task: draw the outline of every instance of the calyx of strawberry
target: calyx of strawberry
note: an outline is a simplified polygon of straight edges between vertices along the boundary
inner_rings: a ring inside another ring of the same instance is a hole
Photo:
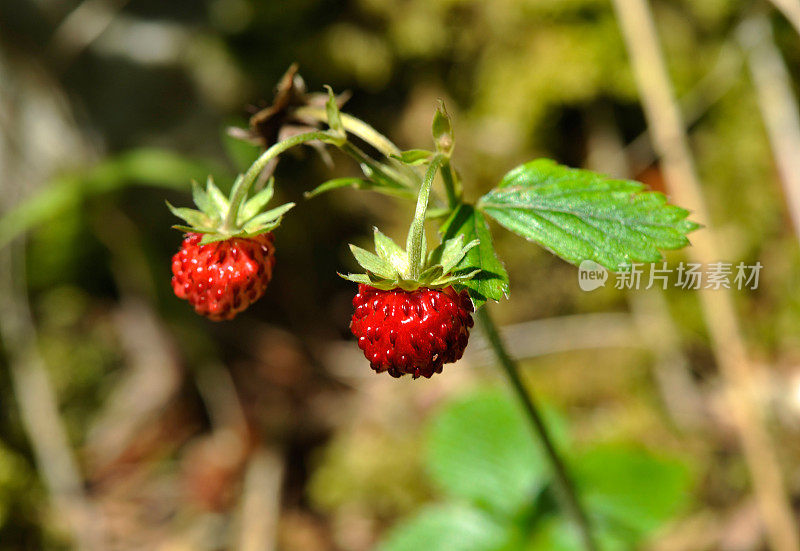
[[[420,265],[414,269],[410,255],[387,236],[375,228],[374,235],[376,254],[354,245],[350,245],[351,251],[359,264],[366,272],[362,274],[339,275],[347,280],[368,285],[383,290],[389,290],[399,288],[409,292],[421,287],[430,288],[444,288],[473,278],[481,270],[463,271],[453,271],[468,251],[480,243],[476,239],[464,245],[463,234],[445,241],[430,252],[422,251]],[[414,277],[415,272],[420,275]]]
[[[215,184],[211,176],[208,177],[205,190],[196,182],[192,182],[193,200],[198,209],[184,208],[177,208],[168,203],[166,204],[174,215],[185,221],[187,225],[176,225],[172,227],[185,232],[194,232],[203,234],[202,244],[225,240],[236,237],[241,238],[250,238],[272,231],[280,224],[282,216],[293,207],[295,203],[288,203],[263,212],[263,210],[274,194],[274,179],[270,178],[265,187],[248,199],[242,192],[244,175],[239,175],[233,187],[230,197],[226,197]]]

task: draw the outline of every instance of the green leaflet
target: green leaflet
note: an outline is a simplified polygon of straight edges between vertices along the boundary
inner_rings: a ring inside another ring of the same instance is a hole
[[[450,401],[432,418],[429,425],[425,461],[426,470],[441,494],[441,505],[423,507],[417,514],[393,526],[378,549],[382,551],[399,551],[423,549],[470,551],[574,551],[583,547],[568,517],[556,507],[552,497],[552,474],[518,404],[502,391],[483,389]],[[599,548],[605,551],[625,551],[639,548],[651,534],[684,510],[689,502],[694,481],[692,465],[661,451],[657,453],[629,443],[608,441],[584,443],[579,449],[567,444],[571,441],[566,420],[555,410],[545,408],[547,424],[554,428],[553,436],[557,446],[564,450],[580,498],[587,508]]]
[[[535,241],[570,263],[577,264],[588,258],[612,270],[624,269],[634,262],[655,262],[662,258],[661,251],[681,248],[689,244],[686,234],[701,226],[686,219],[689,211],[667,203],[662,193],[644,191],[643,184],[628,180],[616,180],[590,171],[568,168],[546,159],[538,159],[513,169],[503,178],[498,187],[481,198],[477,207],[508,229],[527,239]]]
[[[471,205],[461,204],[451,215],[440,228],[443,235],[443,240],[453,239],[457,236],[462,235],[465,242],[470,243],[477,240],[477,246],[472,246],[463,257],[452,269],[457,272],[473,269],[482,270],[473,278],[459,283],[467,288],[477,308],[488,300],[498,301],[509,293],[509,282],[508,275],[502,263],[496,255],[488,225],[483,214]]]
[[[389,532],[385,540],[377,547],[378,551],[409,551],[432,550],[463,551],[496,551],[504,548],[509,539],[509,530],[486,512],[466,505],[455,504],[430,505],[421,509],[412,517]]]

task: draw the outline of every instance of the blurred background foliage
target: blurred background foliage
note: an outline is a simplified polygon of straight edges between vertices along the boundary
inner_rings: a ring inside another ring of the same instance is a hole
[[[3,366],[0,386],[0,549],[68,549],[85,519],[101,527],[108,549],[455,550],[575,550],[574,536],[555,513],[544,466],[511,398],[507,396],[476,334],[466,359],[428,382],[374,377],[347,336],[353,286],[334,275],[351,267],[346,242],[366,243],[376,223],[389,235],[401,236],[412,210],[383,196],[345,191],[303,201],[302,194],[330,177],[358,174],[346,158],[336,155],[330,168],[308,149],[285,155],[276,172],[279,200],[299,202],[277,233],[277,271],[266,297],[231,323],[213,324],[197,317],[170,292],[170,258],[181,239],[163,202],[188,204],[189,181],[212,173],[224,189],[258,152],[225,136],[227,125],[244,126],[251,112],[268,104],[281,74],[296,60],[311,91],[327,85],[354,93],[344,110],[368,121],[404,148],[430,147],[429,129],[436,98],[444,98],[456,127],[456,159],[469,199],[478,197],[521,161],[540,156],[636,178],[663,191],[623,40],[610,2],[603,0],[202,0],[8,0],[0,3],[0,126]],[[526,369],[529,385],[551,405],[549,415],[607,549],[698,550],[764,550],[764,533],[726,407],[696,296],[692,292],[626,293],[610,286],[587,294],[578,290],[575,268],[507,233],[498,233],[498,246],[512,279],[511,301],[493,305]],[[765,2],[732,0],[656,0],[651,3],[723,250],[718,260],[765,265],[758,290],[735,292],[748,343],[763,371],[759,389],[795,501],[800,492],[800,257],[749,74],[735,36],[739,23],[752,14],[767,13],[796,92],[800,71],[800,39],[790,25]],[[20,403],[27,400],[53,431],[62,423],[79,472],[77,491],[89,504],[72,522],[53,492],[72,475],[57,453],[37,456],[35,440],[58,441],[50,432],[31,435]],[[38,361],[52,387],[23,376]],[[54,397],[59,416],[47,418],[47,403]]]

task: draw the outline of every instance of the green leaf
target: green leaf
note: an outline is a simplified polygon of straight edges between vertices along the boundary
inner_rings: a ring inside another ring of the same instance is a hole
[[[499,523],[483,511],[465,505],[451,505],[428,506],[422,509],[413,517],[397,525],[390,530],[385,540],[377,546],[377,551],[422,551],[426,550],[447,551],[496,551],[507,543],[510,538],[510,527]]]
[[[547,482],[549,475],[543,458],[533,439],[529,428],[521,410],[503,392],[485,391],[451,402],[433,421],[429,432],[427,462],[432,478],[445,491],[452,496],[466,499],[508,517],[512,516],[522,507],[530,503]]]
[[[418,149],[414,149],[405,151],[398,155],[392,155],[392,158],[394,158],[405,164],[414,166],[426,163],[433,157],[434,153],[426,150]]]
[[[440,229],[444,240],[452,239],[461,234],[466,242],[479,241],[478,245],[469,249],[461,260],[454,268],[459,270],[481,269],[480,273],[472,279],[462,283],[467,289],[477,309],[488,300],[498,301],[508,293],[509,287],[508,275],[502,263],[496,255],[488,225],[483,214],[471,205],[461,204],[452,214]]]
[[[545,517],[536,524],[530,539],[526,546],[519,546],[525,551],[576,551],[585,549],[580,537],[570,520],[562,516]],[[611,528],[600,524],[592,524],[592,534],[596,543],[601,551],[632,551],[631,543],[627,541]]]
[[[374,254],[354,245],[350,245],[351,251],[357,261],[365,270],[385,279],[391,279],[398,276],[391,265]]]
[[[543,246],[570,263],[577,264],[585,260],[593,260],[611,270],[624,269],[634,262],[655,262],[662,258],[660,250],[678,249],[689,244],[686,234],[700,227],[687,219],[688,211],[668,203],[662,193],[643,191],[644,186],[638,182],[612,179],[590,171],[566,168],[546,158],[523,164],[509,172],[495,189],[486,194],[478,204],[481,209],[508,229]]]
[[[246,202],[239,215],[239,223],[243,223],[249,220],[258,214],[265,205],[272,199],[274,192],[274,178],[270,177],[265,187],[260,191],[254,195]]]
[[[571,462],[574,477],[582,495],[582,499],[590,511],[619,529],[620,534],[636,539],[645,536],[661,526],[689,503],[692,480],[691,472],[685,463],[673,458],[657,456],[646,450],[628,445],[604,444],[595,447],[577,455]]]

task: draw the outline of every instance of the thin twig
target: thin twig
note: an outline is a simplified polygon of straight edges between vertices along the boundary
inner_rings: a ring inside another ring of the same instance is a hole
[[[557,497],[565,513],[575,526],[579,533],[583,547],[588,551],[597,550],[591,531],[589,520],[579,501],[575,487],[549,433],[546,425],[535,403],[531,390],[525,388],[517,362],[509,356],[486,305],[475,313],[499,362],[506,373],[513,388],[524,408],[530,421],[538,442],[541,446],[554,476],[554,486]]]
[[[56,395],[43,360],[37,351],[35,331],[23,289],[19,287],[23,281],[15,271],[21,263],[22,247],[16,246],[0,251],[0,326],[0,336],[8,353],[11,381],[22,423],[30,441],[36,463],[57,514],[68,526],[76,548],[84,550],[103,550],[101,518],[85,494],[80,469],[71,449],[66,429],[59,414]]]
[[[280,511],[281,488],[284,470],[284,461],[275,450],[260,448],[250,459],[245,477],[240,513],[238,551],[273,551],[277,545],[277,527]]]
[[[784,485],[775,449],[766,429],[753,391],[755,386],[754,365],[749,361],[730,292],[726,290],[701,290],[699,296],[712,342],[712,346],[721,374],[730,411],[743,447],[744,455],[752,477],[753,486],[771,546],[775,551],[799,551],[800,543],[791,507]],[[660,155],[669,191],[677,203],[692,209],[700,222],[709,223],[708,211],[689,146],[684,124],[673,94],[665,62],[658,40],[653,18],[646,0],[615,0],[614,4],[627,46],[656,149]],[[693,235],[693,246],[688,252],[694,261],[702,263],[714,262],[721,249],[713,231],[709,226]]]

